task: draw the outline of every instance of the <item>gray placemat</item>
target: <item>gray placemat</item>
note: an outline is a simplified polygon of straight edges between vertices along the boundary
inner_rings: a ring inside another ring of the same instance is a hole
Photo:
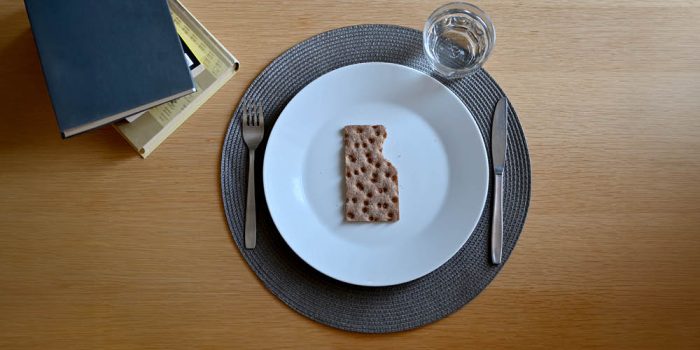
[[[262,189],[262,171],[264,144],[257,152],[256,174],[258,221],[257,249],[244,250],[244,231],[247,176],[247,149],[242,140],[240,124],[241,106],[236,110],[229,126],[222,151],[221,182],[224,207],[231,233],[242,255],[267,288],[291,308],[312,319],[332,327],[350,331],[373,333],[395,332],[415,328],[438,320],[459,309],[475,297],[491,282],[503,265],[494,267],[489,260],[489,235],[492,189],[489,194],[482,218],[468,241],[457,254],[439,269],[417,280],[396,286],[375,288],[350,285],[325,276],[305,263],[287,246],[271,220]],[[422,35],[418,30],[390,25],[359,25],[324,32],[296,45],[274,60],[253,82],[241,100],[258,100],[264,107],[266,135],[285,106],[308,83],[328,72],[347,65],[365,62],[388,62],[406,65],[431,75],[430,69],[422,50]],[[505,180],[504,261],[508,260],[522,229],[530,200],[530,165],[525,137],[511,104],[508,122],[507,176]],[[464,102],[476,119],[486,144],[490,145],[491,114],[503,92],[486,71],[480,70],[467,78],[451,81],[435,77],[447,86]]]

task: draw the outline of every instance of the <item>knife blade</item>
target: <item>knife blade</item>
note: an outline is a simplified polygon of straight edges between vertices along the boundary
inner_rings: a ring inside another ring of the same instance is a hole
[[[494,173],[494,192],[493,213],[491,229],[491,256],[493,264],[500,264],[502,260],[503,234],[503,181],[505,173],[505,166],[507,142],[507,119],[508,99],[504,96],[497,103],[493,116],[493,120],[491,134],[491,145],[492,165]]]

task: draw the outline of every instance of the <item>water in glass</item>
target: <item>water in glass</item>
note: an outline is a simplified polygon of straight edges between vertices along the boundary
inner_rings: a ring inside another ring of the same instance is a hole
[[[465,3],[451,3],[438,8],[427,21],[424,32],[424,48],[435,69],[445,77],[459,77],[464,76],[478,68],[485,62],[495,43],[495,30],[489,17],[476,6]]]

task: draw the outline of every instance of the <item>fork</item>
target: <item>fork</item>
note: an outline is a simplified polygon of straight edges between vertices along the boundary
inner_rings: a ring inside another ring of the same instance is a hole
[[[255,161],[255,151],[264,136],[264,118],[261,104],[253,102],[244,101],[243,106],[243,116],[241,121],[243,138],[249,150],[248,186],[247,193],[246,218],[245,229],[245,247],[248,249],[254,249],[256,245],[256,212],[255,189],[255,171],[254,167]]]

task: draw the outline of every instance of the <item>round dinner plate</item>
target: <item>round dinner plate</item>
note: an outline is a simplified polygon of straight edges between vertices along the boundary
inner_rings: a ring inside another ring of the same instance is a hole
[[[387,286],[407,282],[428,274],[449,260],[465,243],[476,226],[485,205],[489,180],[488,159],[484,143],[475,120],[462,102],[445,86],[426,74],[404,66],[387,63],[361,63],[337,69],[318,78],[301,90],[287,105],[275,123],[266,146],[263,169],[264,190],[270,214],[281,235],[294,252],[315,269],[337,280],[362,286]],[[344,221],[345,188],[342,128],[347,125],[385,125],[388,135],[383,148],[384,157],[392,163],[398,171],[400,220],[392,223],[360,223]]]

